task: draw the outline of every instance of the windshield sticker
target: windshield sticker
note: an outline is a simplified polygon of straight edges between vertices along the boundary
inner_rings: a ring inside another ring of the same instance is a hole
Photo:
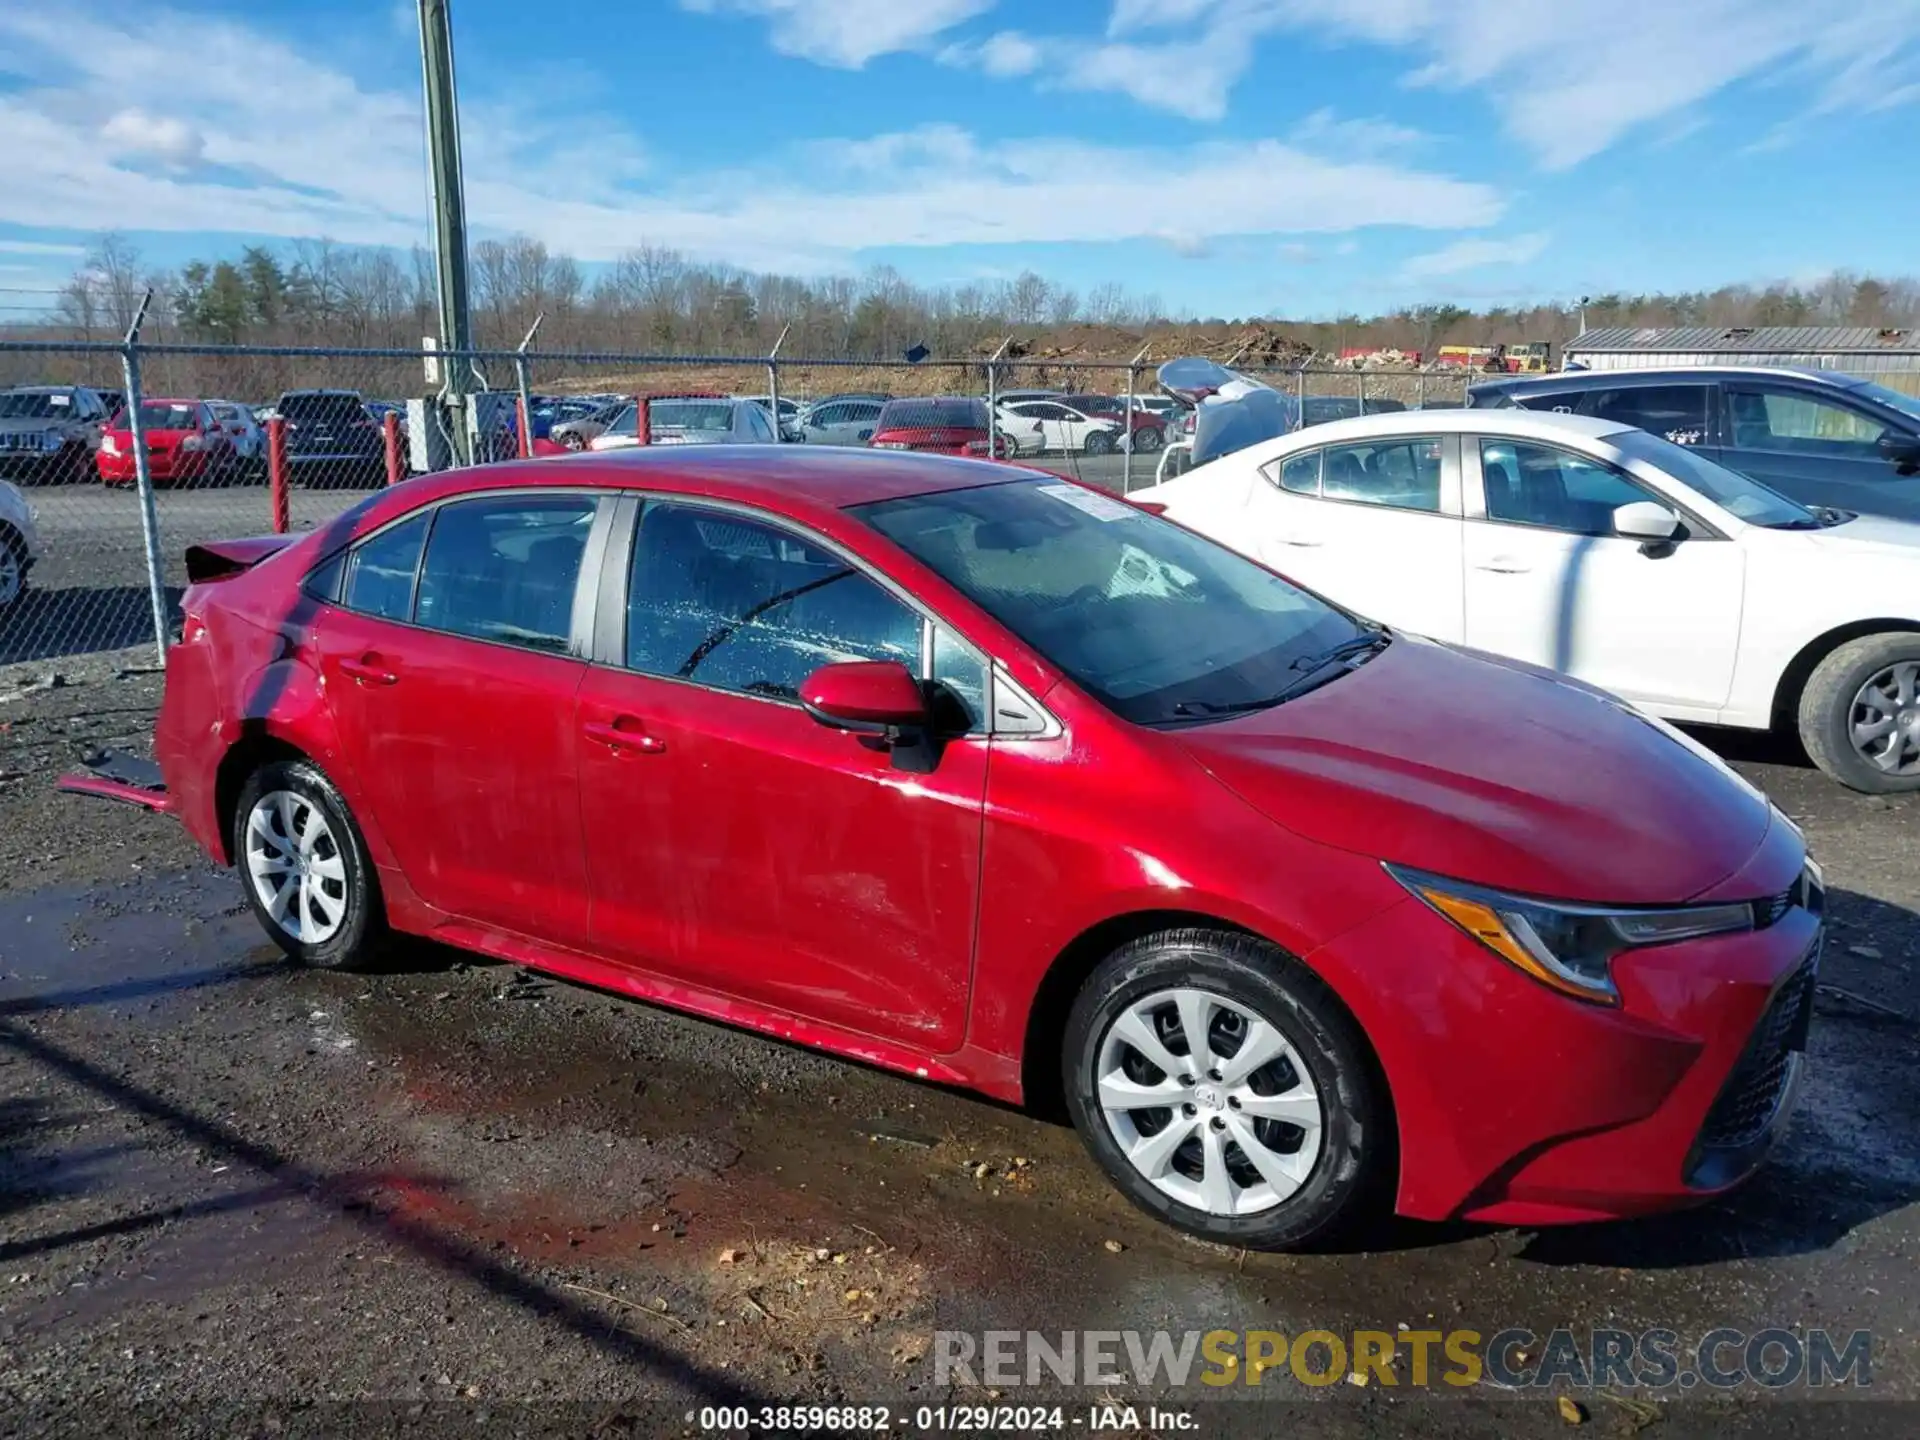
[[[1071,484],[1039,485],[1038,492],[1052,497],[1104,522],[1138,517],[1142,512],[1124,502]]]
[[[70,396],[55,394],[48,397],[49,403],[58,407],[67,407],[71,402]]]

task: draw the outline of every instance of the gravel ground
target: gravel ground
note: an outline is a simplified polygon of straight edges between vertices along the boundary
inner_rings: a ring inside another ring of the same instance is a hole
[[[928,1349],[935,1329],[1317,1328],[1666,1326],[1694,1338],[1715,1327],[1817,1326],[1874,1332],[1871,1399],[1794,1405],[1764,1393],[1582,1396],[1584,1425],[1603,1434],[1912,1434],[1919,1427],[1920,1071],[1914,1065],[1920,878],[1913,840],[1920,799],[1873,800],[1844,793],[1771,744],[1708,737],[1806,826],[1833,888],[1833,930],[1812,1044],[1813,1074],[1794,1131],[1757,1180],[1729,1202],[1643,1224],[1544,1231],[1398,1225],[1372,1238],[1373,1251],[1299,1257],[1234,1254],[1180,1240],[1129,1209],[1098,1175],[1069,1131],[992,1104],[420,944],[378,976],[311,975],[285,966],[245,912],[235,880],[203,864],[170,821],[52,791],[54,776],[90,744],[134,744],[148,733],[159,681],[110,656],[1,672],[0,779],[0,1433],[337,1433],[354,1430],[698,1433],[701,1404],[831,1401],[937,1404]],[[1533,1436],[1569,1428],[1551,1396],[1268,1385],[1235,1397],[1116,1388],[1104,1398],[1195,1411],[1195,1433]],[[18,684],[52,667],[71,683],[19,696]],[[1140,1410],[1132,1433],[1178,1433]],[[1065,1397],[1071,1421],[1103,1394]]]

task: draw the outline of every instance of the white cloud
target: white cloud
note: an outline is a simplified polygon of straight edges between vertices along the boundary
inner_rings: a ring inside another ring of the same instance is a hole
[[[979,45],[977,52],[977,64],[985,73],[998,78],[1006,78],[1030,73],[1043,62],[1043,53],[1040,47],[1028,37],[1017,31],[997,32]]]
[[[1322,108],[1311,113],[1290,130],[1287,137],[1290,143],[1316,153],[1373,156],[1409,151],[1426,143],[1428,137],[1420,131],[1377,118],[1340,119],[1331,108]]]
[[[884,54],[922,49],[950,29],[992,8],[996,0],[679,0],[684,9],[702,13],[732,13],[764,17],[771,22],[771,42],[779,51],[828,65],[856,69]]]
[[[75,244],[0,240],[0,253],[55,256],[79,256],[85,254],[85,247]]]
[[[1466,271],[1504,265],[1522,265],[1534,260],[1547,248],[1551,236],[1543,232],[1534,232],[1507,239],[1469,238],[1458,240],[1438,250],[1414,257],[1401,266],[1401,278],[1411,281],[1428,280],[1456,275]]]
[[[111,116],[101,128],[101,138],[113,154],[122,158],[149,159],[174,167],[187,167],[201,163],[206,145],[204,136],[193,126],[175,117],[154,115],[136,108],[119,111]]]
[[[1338,232],[1376,224],[1459,231],[1495,223],[1504,205],[1496,189],[1389,161],[1329,159],[1279,139],[1157,148],[1109,147],[1050,137],[988,143],[952,124],[839,141],[794,141],[733,170],[699,168],[678,179],[649,170],[646,145],[608,117],[566,110],[564,96],[540,110],[470,98],[464,109],[468,218],[477,236],[522,232],[585,260],[606,260],[647,241],[746,266],[816,271],[843,267],[868,248],[1161,239],[1169,215],[1198,243],[1233,234]],[[101,0],[81,0],[54,23],[24,11],[0,9],[0,51],[55,79],[0,91],[0,151],[9,157],[0,224],[74,231],[117,229],[333,238],[344,243],[406,245],[425,238],[428,205],[418,95],[368,87],[264,32],[204,13],[104,10]],[[100,140],[99,117],[129,111],[175,120],[198,138],[198,167],[123,166]],[[196,37],[196,83],[181,85],[175,61],[179,34]],[[1141,175],[1153,175],[1154,205],[1141,204]],[[593,163],[553,163],[568,145]]]
[[[1043,83],[1123,94],[1149,106],[1200,120],[1218,120],[1252,65],[1258,40],[1282,30],[1405,50],[1415,58],[1405,81],[1417,87],[1484,91],[1510,133],[1550,168],[1565,168],[1607,148],[1638,127],[1685,110],[1738,82],[1773,79],[1810,94],[1814,113],[1879,110],[1920,101],[1920,5],[1911,0],[1852,0],[1844,7],[1785,0],[1317,0],[1113,0],[1104,42],[1061,36],[1026,37],[1049,62],[1037,68]]]

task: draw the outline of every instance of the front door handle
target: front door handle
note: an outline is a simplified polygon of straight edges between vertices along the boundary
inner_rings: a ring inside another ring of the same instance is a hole
[[[662,753],[666,747],[664,741],[647,733],[636,718],[623,716],[612,722],[589,722],[582,727],[587,737],[617,752],[634,752],[646,754]]]
[[[360,684],[391,685],[398,683],[399,677],[377,654],[370,652],[356,659],[345,659],[339,662],[340,671]]]
[[[1476,569],[1486,572],[1500,574],[1519,574],[1528,573],[1531,567],[1523,561],[1514,557],[1500,556],[1476,566]]]
[[[1283,537],[1279,543],[1296,548],[1319,548],[1325,543],[1321,540],[1303,537]]]

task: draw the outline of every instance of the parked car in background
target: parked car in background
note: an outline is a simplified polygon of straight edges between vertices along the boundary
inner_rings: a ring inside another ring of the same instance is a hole
[[[608,407],[604,401],[580,398],[544,396],[533,397],[529,409],[530,428],[534,439],[552,439],[554,427],[572,422],[590,420]]]
[[[302,390],[283,393],[274,410],[284,422],[284,448],[290,482],[312,488],[372,488],[386,482],[384,439],[380,426],[358,392],[342,390]]]
[[[1140,453],[1152,453],[1163,449],[1167,436],[1167,419],[1139,406],[1129,408],[1124,397],[1079,394],[1062,403],[1088,417],[1111,422],[1116,426],[1126,425],[1133,449]]]
[[[267,463],[265,433],[249,408],[232,401],[208,401],[209,408],[226,433],[233,448],[237,473],[244,474],[263,474]]]
[[[1382,397],[1369,397],[1363,404],[1358,397],[1308,396],[1300,399],[1301,423],[1302,427],[1358,417],[1363,414],[1397,413],[1408,408],[1403,401]]]
[[[1538,1227],[1694,1205],[1747,1179],[1788,1120],[1800,1075],[1823,929],[1823,888],[1796,826],[1714,757],[1589,685],[1378,628],[1181,526],[1067,480],[926,455],[683,448],[439,474],[379,495],[321,531],[197,546],[154,741],[167,803],[210,857],[232,867],[265,934],[297,961],[338,970],[375,963],[392,932],[415,934],[1036,1109],[1062,1102],[1096,1164],[1141,1209],[1184,1231],[1233,1248],[1316,1244],[1389,1205],[1410,1216]]]
[[[985,401],[970,397],[899,398],[886,403],[875,422],[870,445],[874,449],[914,451],[984,458],[1010,458],[1016,451],[1007,434],[992,435]]]
[[[93,478],[94,457],[107,416],[106,406],[92,389],[78,386],[26,386],[0,391],[0,476],[29,484],[61,483]]]
[[[1578,414],[1635,426],[1691,448],[1804,504],[1920,521],[1920,399],[1846,374],[1805,368],[1700,366],[1576,372],[1494,381],[1471,387],[1467,404],[1473,408],[1513,406]]]
[[[1000,403],[998,414],[999,427],[1012,440],[1019,454],[1053,453],[1103,455],[1116,451],[1123,432],[1119,415],[1111,419],[1085,411],[1063,401],[1029,400]]]
[[[105,413],[105,418],[109,420],[116,418],[126,405],[126,396],[124,391],[116,388],[103,388],[91,387],[102,403]]]
[[[1000,390],[996,393],[995,402],[1001,405],[1046,400],[1062,400],[1070,398],[1063,390],[1042,388],[1016,388],[1008,390]]]
[[[1686,447],[1617,421],[1508,408],[1413,412],[1336,422],[1251,446],[1133,497],[1384,624],[1574,675],[1668,720],[1796,732],[1817,765],[1840,783],[1872,794],[1920,789],[1920,525],[1807,508]]]
[[[626,399],[611,401],[598,401],[593,408],[576,417],[564,419],[555,419],[549,426],[547,439],[558,443],[570,450],[586,450],[593,439],[597,438],[631,401]]]
[[[0,614],[18,605],[27,592],[29,574],[42,555],[42,542],[38,532],[35,513],[20,490],[10,483],[0,481]]]
[[[770,418],[762,405],[721,394],[665,394],[648,397],[650,445],[779,443]],[[587,447],[595,452],[637,446],[637,406],[629,403]]]
[[[803,439],[799,419],[805,407],[798,401],[786,396],[780,396],[778,402],[777,427],[781,441],[798,441]],[[743,395],[735,398],[748,400],[771,412],[772,405],[767,395]]]
[[[142,399],[138,413],[147,453],[149,476],[155,487],[220,483],[233,478],[238,469],[237,451],[225,426],[206,402],[192,399]],[[136,456],[129,415],[123,414],[104,429],[97,460],[99,479],[105,486],[130,485],[137,483]]]
[[[886,397],[834,397],[806,407],[796,419],[795,426],[804,443],[839,445],[865,445],[871,439],[876,421],[883,407],[888,401]]]

